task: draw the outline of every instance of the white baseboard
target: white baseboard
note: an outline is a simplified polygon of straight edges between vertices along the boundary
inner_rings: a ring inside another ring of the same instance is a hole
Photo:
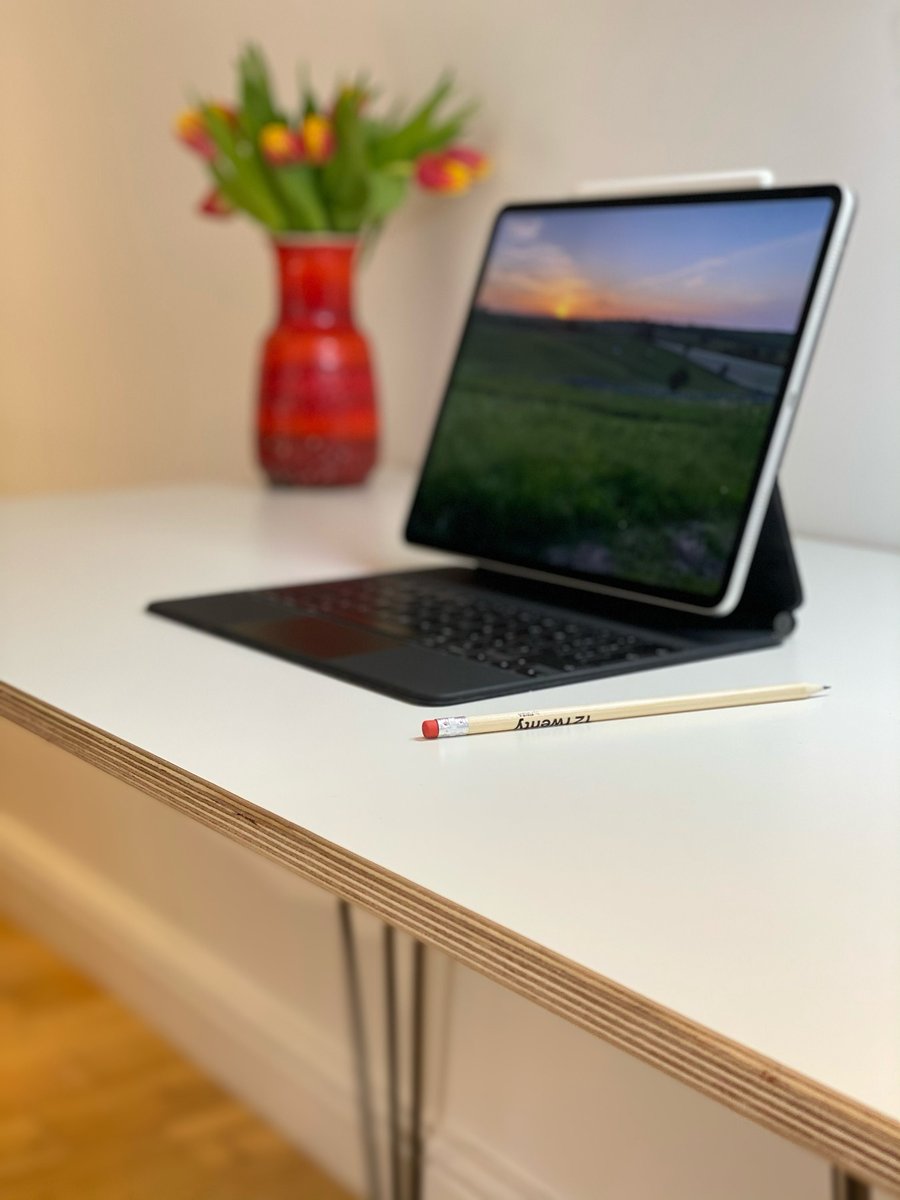
[[[435,1132],[429,1140],[427,1159],[428,1170],[426,1200],[565,1200],[561,1193],[549,1189],[492,1148],[463,1131],[443,1129]]]
[[[32,929],[120,997],[207,1072],[262,1115],[352,1191],[362,1195],[364,1188],[353,1066],[348,1051],[242,972],[238,963],[228,962],[59,846],[16,819],[0,813],[0,907],[23,926]],[[426,1200],[561,1200],[475,1138],[439,1126],[428,1131],[426,1158]]]

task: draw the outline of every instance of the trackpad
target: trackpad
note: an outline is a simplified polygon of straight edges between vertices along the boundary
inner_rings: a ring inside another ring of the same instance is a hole
[[[310,659],[328,660],[394,648],[398,645],[397,641],[363,629],[347,627],[314,617],[292,617],[280,619],[238,622],[229,626],[239,636],[279,651],[294,653]]]

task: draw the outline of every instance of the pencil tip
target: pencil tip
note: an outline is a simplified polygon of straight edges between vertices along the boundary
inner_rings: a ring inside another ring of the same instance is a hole
[[[823,684],[825,685],[820,685],[820,690],[824,692],[827,692],[831,690],[831,685]]]

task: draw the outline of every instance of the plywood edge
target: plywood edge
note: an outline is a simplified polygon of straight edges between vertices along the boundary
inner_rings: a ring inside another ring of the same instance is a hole
[[[248,801],[12,687],[0,683],[0,715],[110,775],[175,808],[447,954],[454,959],[780,1135],[820,1154],[858,1177],[900,1191],[900,1124],[690,1021],[534,943],[266,811]]]

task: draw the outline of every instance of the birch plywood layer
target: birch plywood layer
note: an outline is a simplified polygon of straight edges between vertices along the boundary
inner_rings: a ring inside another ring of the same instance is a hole
[[[149,599],[352,574],[424,561],[397,539],[410,480],[386,474],[363,493],[278,495],[242,489],[201,488],[10,501],[3,505],[3,559],[17,565],[0,590],[2,713],[11,720],[364,907],[511,988],[784,1135],[875,1181],[900,1188],[900,787],[897,717],[900,712],[900,559],[883,553],[806,542],[800,550],[809,600],[796,636],[776,650],[544,692],[540,702],[559,706],[818,678],[834,687],[827,701],[759,710],[679,715],[600,728],[429,744],[416,737],[424,712],[147,616]]]

